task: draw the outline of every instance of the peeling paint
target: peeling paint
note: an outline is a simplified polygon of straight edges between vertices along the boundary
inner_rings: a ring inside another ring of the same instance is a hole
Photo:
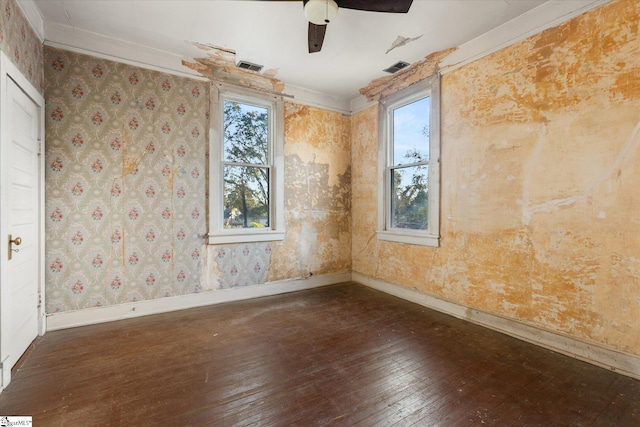
[[[360,88],[360,93],[366,97],[369,102],[378,100],[382,97],[396,92],[414,83],[424,79],[438,72],[440,62],[448,55],[458,48],[450,48],[432,53],[422,60],[412,64],[411,66],[392,75],[376,79],[364,88]]]
[[[284,90],[284,83],[274,77],[277,73],[276,69],[267,70],[261,74],[256,72],[240,68],[236,66],[236,52],[233,50],[206,44],[191,41],[187,43],[207,52],[206,58],[194,58],[194,62],[183,60],[182,64],[187,67],[214,81],[234,84],[240,86],[271,93],[282,93]]]
[[[389,48],[385,53],[386,54],[395,49],[403,46],[409,43],[418,40],[424,35],[420,35],[412,38],[399,35],[394,41]]]
[[[268,281],[296,278],[305,278],[314,275],[349,272],[351,268],[351,185],[350,118],[342,114],[288,102],[285,106],[285,201],[286,231],[285,240],[274,244],[271,266]]]
[[[377,200],[377,108],[371,108],[352,116],[352,214],[357,220],[353,226],[353,272],[409,287],[441,298],[634,355],[640,355],[640,240],[637,230],[640,219],[640,193],[636,190],[640,177],[640,79],[640,2],[616,0],[442,76],[441,244],[438,249],[380,241],[375,237]],[[403,86],[401,76],[394,78],[394,85]]]

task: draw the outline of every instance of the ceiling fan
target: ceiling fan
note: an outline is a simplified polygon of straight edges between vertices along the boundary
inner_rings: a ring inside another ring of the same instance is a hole
[[[399,13],[407,13],[411,6],[413,0],[303,0],[304,14],[309,22],[308,31],[308,43],[309,53],[319,52],[321,50],[326,31],[327,25],[337,14],[339,8],[376,12]]]

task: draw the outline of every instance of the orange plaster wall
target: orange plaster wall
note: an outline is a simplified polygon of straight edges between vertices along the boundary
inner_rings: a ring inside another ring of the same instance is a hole
[[[376,237],[377,187],[377,108],[371,108],[352,116],[352,260],[354,272],[411,288],[455,302],[640,356],[640,103],[640,1],[617,0],[447,74],[442,78],[441,245],[438,249],[379,241]]]
[[[286,232],[284,241],[274,243],[267,282],[326,274],[351,272],[351,199],[350,118],[339,113],[288,102],[285,106],[285,143],[284,147],[285,161],[285,220]]]

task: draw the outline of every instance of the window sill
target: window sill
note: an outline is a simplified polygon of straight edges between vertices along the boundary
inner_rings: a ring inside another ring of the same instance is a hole
[[[382,230],[377,231],[377,236],[379,240],[389,241],[393,242],[433,247],[439,247],[439,236],[430,234],[415,232],[405,232]]]
[[[240,233],[235,233],[231,232],[227,233],[223,233],[209,234],[207,243],[211,245],[222,244],[246,243],[284,240],[285,231],[277,231],[269,230],[269,231],[246,233],[248,232]]]

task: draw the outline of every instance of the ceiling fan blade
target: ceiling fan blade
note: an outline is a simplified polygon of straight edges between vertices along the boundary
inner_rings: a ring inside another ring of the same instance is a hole
[[[407,13],[412,5],[412,0],[336,0],[336,2],[340,8],[352,9],[357,10],[376,12],[401,13]]]
[[[327,25],[317,25],[309,22],[308,31],[308,43],[309,53],[313,53],[318,52],[321,50],[325,35],[326,31]]]

